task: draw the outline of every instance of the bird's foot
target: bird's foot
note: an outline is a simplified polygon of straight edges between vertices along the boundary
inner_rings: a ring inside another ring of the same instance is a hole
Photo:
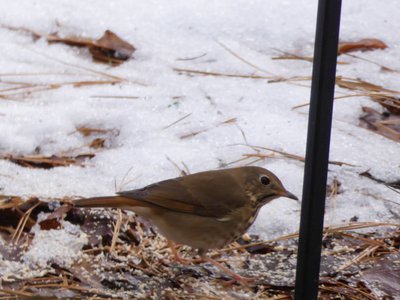
[[[232,279],[224,282],[223,285],[225,286],[229,286],[237,283],[246,286],[248,286],[256,281],[256,278],[248,277],[241,276],[233,272],[231,273],[234,273],[229,275],[233,278]],[[234,274],[236,275],[233,275]]]
[[[183,265],[195,264],[196,263],[203,262],[203,259],[187,259],[182,257],[176,249],[176,247],[177,245],[173,242],[169,240],[168,239],[168,244],[171,249],[173,256],[175,261]]]
[[[193,263],[196,263],[196,260],[192,259],[188,259],[184,258],[178,254],[176,255],[174,255],[174,260],[179,263],[183,265],[189,265]]]
[[[232,278],[231,280],[225,282],[224,285],[231,285],[237,283],[247,286],[248,286],[249,284],[257,280],[255,278],[247,277],[242,276],[229,269],[229,268],[223,265],[217,261],[211,258],[204,255],[203,254],[202,259],[203,261],[210,262]]]

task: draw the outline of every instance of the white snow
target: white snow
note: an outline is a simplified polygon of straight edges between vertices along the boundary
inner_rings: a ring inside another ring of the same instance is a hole
[[[32,228],[31,232],[35,233],[32,243],[28,251],[24,254],[23,261],[29,265],[35,265],[38,269],[43,268],[49,264],[55,263],[61,266],[70,266],[76,258],[80,256],[80,250],[88,241],[85,233],[80,230],[79,226],[70,223],[66,221],[61,221],[62,229],[60,230],[40,230],[38,223]]]
[[[292,77],[297,76],[310,76],[312,64],[305,61],[271,59],[281,54],[278,50],[312,57],[317,1],[254,0],[250,1],[133,1],[129,0],[113,1],[30,0],[2,1],[4,9],[0,10],[0,20],[3,25],[28,28],[44,33],[57,32],[61,35],[79,35],[97,38],[108,28],[138,48],[133,59],[117,67],[93,63],[89,51],[59,44],[50,45],[42,39],[34,42],[29,35],[0,28],[1,48],[0,94],[19,93],[19,90],[4,91],[17,85],[6,82],[40,83],[44,84],[108,79],[87,70],[95,70],[133,81],[114,85],[96,85],[76,88],[70,85],[56,89],[15,96],[14,100],[0,99],[0,153],[33,154],[38,148],[43,155],[90,152],[86,139],[75,130],[80,126],[119,130],[120,134],[112,141],[109,148],[97,151],[96,156],[83,167],[75,166],[54,168],[49,170],[24,168],[5,160],[0,160],[0,189],[2,194],[49,197],[109,195],[115,193],[114,180],[120,185],[126,175],[124,189],[140,187],[156,181],[178,176],[179,172],[166,157],[181,166],[183,161],[194,172],[218,168],[220,164],[240,159],[244,153],[255,153],[245,145],[242,129],[249,145],[264,146],[303,156],[305,151],[308,107],[292,110],[293,106],[308,102],[311,81],[270,83],[264,80],[210,76],[180,76],[173,68],[180,68],[232,74]],[[390,221],[399,223],[400,206],[388,201],[400,202],[399,195],[380,184],[357,174],[368,169],[373,175],[388,181],[400,180],[399,144],[357,126],[363,104],[382,110],[365,96],[336,100],[332,136],[331,159],[357,165],[353,167],[330,166],[329,181],[335,178],[341,182],[342,193],[327,202],[326,225],[337,224],[356,216],[362,221]],[[400,59],[398,1],[353,0],[343,2],[341,36],[342,41],[370,38],[379,38],[389,45],[388,49],[356,54],[400,71]],[[72,259],[84,243],[84,237],[72,228],[65,230],[37,231],[32,246],[24,258],[38,264]],[[251,231],[268,239],[298,230],[300,204],[281,198],[264,207]],[[350,63],[338,66],[338,75],[359,78],[395,90],[400,90],[399,73],[383,72],[375,64],[340,55],[339,60]],[[301,197],[302,190],[303,162],[271,158],[257,164],[275,172],[290,191]],[[213,128],[191,138],[179,139],[183,135],[207,128]],[[100,98],[96,96],[135,96],[139,99]],[[237,124],[214,125],[235,117]],[[337,95],[353,94],[348,90],[337,88]],[[168,128],[163,128],[188,114],[187,118]]]
[[[11,281],[17,278],[22,278],[38,276],[42,276],[48,272],[51,264],[55,263],[62,267],[69,267],[76,259],[82,255],[80,251],[84,245],[88,242],[86,234],[82,232],[78,226],[65,221],[61,221],[62,229],[56,230],[41,230],[38,224],[34,225],[31,231],[34,235],[33,239],[29,248],[18,260],[8,260],[0,255],[0,278],[5,281]],[[0,247],[5,249],[12,246],[0,238]]]

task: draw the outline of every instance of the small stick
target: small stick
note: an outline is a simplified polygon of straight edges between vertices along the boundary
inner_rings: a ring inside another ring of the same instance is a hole
[[[257,79],[278,79],[275,77],[264,76],[256,75],[247,75],[233,74],[214,72],[206,71],[189,69],[179,68],[173,68],[173,70],[179,73],[185,73],[201,75],[208,76],[228,77],[240,78]]]
[[[192,113],[188,113],[188,114],[184,116],[170,124],[162,128],[164,130],[173,126],[174,125],[187,118],[191,115],[192,115]]]
[[[32,297],[35,295],[32,293],[19,291],[13,290],[4,289],[0,289],[0,292],[13,295],[27,297]]]
[[[369,246],[365,249],[358,255],[352,259],[343,264],[343,265],[336,270],[338,272],[342,271],[347,268],[359,262],[364,258],[368,256],[374,252],[379,248],[380,248],[380,245],[372,245],[374,246]]]
[[[119,235],[120,230],[122,222],[122,214],[121,209],[117,209],[118,213],[118,218],[115,225],[113,235],[111,244],[110,249],[110,253],[113,253],[115,249],[116,242]]]
[[[219,41],[216,42],[224,49],[236,58],[247,65],[248,65],[256,69],[257,70],[262,72],[266,74],[274,75],[276,75],[268,71],[263,69],[252,63],[240,56],[232,50],[226,46],[226,45]]]
[[[23,216],[18,224],[18,225],[14,234],[12,237],[13,244],[14,243],[18,243],[19,240],[23,232],[23,230],[28,220],[30,215],[35,208],[40,205],[40,202],[38,202],[25,212],[24,216]]]

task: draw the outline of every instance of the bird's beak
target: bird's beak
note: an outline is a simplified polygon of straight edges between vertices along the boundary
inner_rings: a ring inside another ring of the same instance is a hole
[[[294,200],[299,201],[298,197],[291,193],[291,192],[284,190],[286,191],[283,191],[280,195],[280,196],[289,198]]]

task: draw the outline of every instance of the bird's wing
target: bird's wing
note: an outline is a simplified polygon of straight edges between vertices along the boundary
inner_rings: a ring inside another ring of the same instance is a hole
[[[221,218],[232,211],[246,204],[246,195],[243,190],[239,186],[234,177],[229,174],[221,171],[216,172],[223,172],[217,176],[212,176],[208,173],[200,173],[159,182],[140,189],[118,193],[120,196],[145,202],[165,208],[184,213],[190,213],[202,216]]]

